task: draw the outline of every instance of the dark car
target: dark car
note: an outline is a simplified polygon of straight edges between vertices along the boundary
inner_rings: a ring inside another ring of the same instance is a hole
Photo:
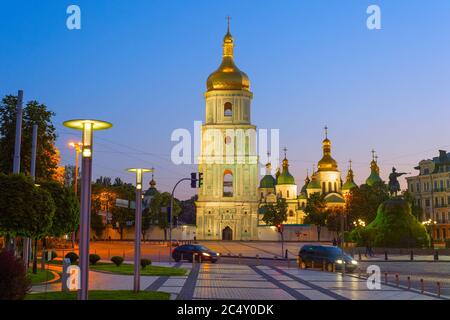
[[[304,245],[299,252],[299,264],[300,268],[305,269],[311,267],[322,268],[324,264],[327,271],[332,272],[333,270],[333,264],[336,270],[342,270],[342,267],[345,266],[345,270],[351,272],[358,268],[358,262],[348,255],[342,252],[340,248],[335,246],[313,245]]]
[[[182,245],[175,248],[172,252],[172,258],[178,262],[182,260],[187,260],[192,262],[195,253],[196,261],[210,261],[214,263],[218,261],[219,254],[213,251],[208,248],[201,245],[194,245],[188,244],[190,245]]]

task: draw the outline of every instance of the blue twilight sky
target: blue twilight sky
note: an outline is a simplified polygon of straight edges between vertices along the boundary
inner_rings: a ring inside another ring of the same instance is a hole
[[[26,100],[37,99],[55,112],[63,164],[74,163],[74,155],[65,145],[79,135],[61,127],[63,121],[71,118],[90,117],[111,121],[114,129],[96,133],[94,175],[119,176],[131,182],[134,178],[123,170],[131,166],[155,166],[158,189],[169,190],[176,179],[192,171],[194,166],[175,166],[170,161],[170,153],[174,143],[170,141],[171,132],[178,127],[192,130],[194,120],[203,120],[206,78],[220,64],[222,39],[226,29],[226,16],[231,15],[231,30],[235,40],[236,64],[249,75],[254,96],[251,121],[260,128],[280,128],[280,147],[287,147],[292,172],[301,187],[307,170],[320,159],[324,125],[328,124],[333,156],[338,160],[344,180],[349,159],[353,160],[357,184],[363,182],[369,174],[370,151],[373,147],[378,153],[382,176],[385,180],[393,164],[401,171],[414,172],[413,168],[421,159],[435,156],[439,148],[450,148],[450,0],[375,0],[243,1],[187,0],[183,1],[117,0],[0,0],[0,97],[24,89]],[[71,3],[81,7],[82,29],[70,31],[66,27],[66,9]],[[381,6],[382,30],[368,30],[366,9],[371,3]],[[186,185],[179,189],[178,196],[183,199],[193,193]]]

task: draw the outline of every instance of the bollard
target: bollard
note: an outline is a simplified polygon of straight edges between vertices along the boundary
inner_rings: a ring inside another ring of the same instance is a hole
[[[389,260],[388,259],[388,255],[387,251],[384,252],[385,256],[385,261]]]
[[[407,277],[408,285],[408,290],[410,290],[411,289],[411,285],[410,276]]]
[[[361,253],[362,252],[358,251],[358,260],[361,261],[362,261],[362,258]]]
[[[441,287],[440,282],[437,282],[437,295],[440,299],[441,293]]]
[[[397,274],[395,275],[396,281],[396,285],[398,288],[399,284],[399,275]]]
[[[410,255],[410,260],[413,261],[414,259],[414,254],[413,250],[411,250]]]
[[[388,281],[388,273],[386,272],[384,273],[385,277],[385,282],[387,285]]]
[[[438,251],[435,251],[434,257],[434,261],[438,261],[439,259],[439,255]]]
[[[424,280],[422,279],[420,279],[421,287],[421,292],[423,295],[424,291]]]

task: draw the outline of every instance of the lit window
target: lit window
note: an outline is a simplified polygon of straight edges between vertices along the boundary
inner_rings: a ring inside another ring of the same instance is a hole
[[[229,170],[225,170],[223,180],[223,197],[233,197],[233,176],[231,171]]]
[[[230,102],[226,102],[224,105],[224,116],[227,117],[231,117],[232,115],[232,104]]]

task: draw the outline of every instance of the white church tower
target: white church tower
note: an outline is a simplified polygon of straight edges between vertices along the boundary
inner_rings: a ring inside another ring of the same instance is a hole
[[[201,152],[199,158],[199,172],[203,172],[203,185],[198,191],[198,200],[196,204],[196,211],[197,227],[196,236],[198,240],[256,240],[258,236],[257,231],[258,218],[257,213],[259,200],[257,191],[259,178],[256,150],[256,127],[251,124],[251,101],[253,96],[250,90],[250,82],[248,76],[235,65],[233,52],[234,42],[228,26],[228,31],[223,40],[223,53],[222,62],[218,69],[207,78],[207,90],[205,94],[206,106],[205,124],[201,128]]]

